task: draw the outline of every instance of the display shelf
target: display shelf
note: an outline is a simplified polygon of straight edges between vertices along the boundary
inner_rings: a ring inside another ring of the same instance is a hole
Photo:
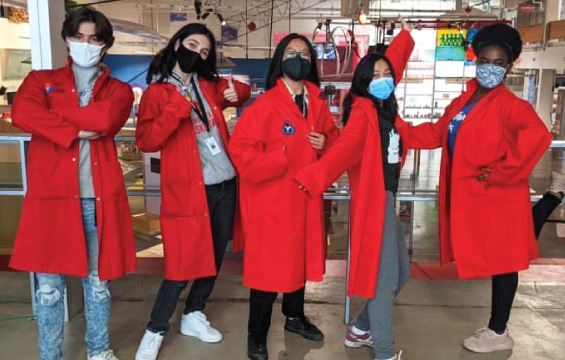
[[[431,120],[430,116],[420,117],[409,117],[405,116],[404,115],[403,120],[409,120],[407,121],[416,120]]]
[[[418,32],[417,46],[407,64],[403,81],[399,85],[396,92],[400,111],[404,119],[421,121],[435,121],[442,116],[447,106],[462,93],[468,80],[472,78],[472,69],[463,62],[447,61],[436,58],[437,53],[438,35],[436,30]]]
[[[455,93],[460,94],[461,92],[462,91],[452,90],[441,90],[437,89],[436,88],[435,93]]]
[[[411,81],[418,80],[433,80],[434,78],[432,73],[431,75],[427,76],[417,77],[411,76],[407,76],[403,79],[406,80],[413,80]]]

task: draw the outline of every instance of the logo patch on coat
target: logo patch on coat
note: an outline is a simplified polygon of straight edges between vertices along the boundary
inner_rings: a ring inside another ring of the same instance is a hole
[[[53,92],[54,88],[50,83],[46,83],[45,86],[46,94],[51,94],[49,93]]]
[[[294,135],[295,133],[295,129],[293,125],[290,121],[285,121],[282,127],[282,133],[285,135]]]

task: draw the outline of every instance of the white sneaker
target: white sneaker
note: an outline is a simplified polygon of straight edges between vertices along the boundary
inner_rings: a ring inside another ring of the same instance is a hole
[[[183,314],[182,317],[180,331],[183,335],[190,336],[198,338],[202,341],[209,343],[216,343],[222,341],[222,335],[219,331],[212,327],[204,314],[200,311],[195,311],[188,314]]]
[[[146,330],[138,348],[135,356],[135,360],[153,360],[157,359],[158,353],[165,335],[163,335]]]
[[[114,354],[112,350],[109,349],[105,351],[104,352],[94,356],[87,356],[87,359],[90,360],[119,360]]]
[[[510,350],[513,348],[514,342],[509,334],[508,329],[501,335],[492,330],[487,327],[485,327],[476,331],[473,336],[464,340],[463,345],[468,350],[478,353],[488,353],[498,351]]]
[[[401,357],[402,353],[402,349],[399,353],[392,358],[388,360],[403,360],[402,355]],[[379,359],[374,359],[377,360]]]

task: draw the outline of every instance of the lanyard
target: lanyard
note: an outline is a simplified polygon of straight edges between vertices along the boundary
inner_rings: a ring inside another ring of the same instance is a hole
[[[196,93],[197,100],[200,108],[200,110],[196,108],[196,106],[191,102],[192,107],[193,109],[201,120],[205,125],[208,132],[210,132],[210,128],[209,121],[207,117],[206,110],[200,94],[199,88],[196,85],[196,83],[194,79],[194,74],[192,78],[191,77],[191,82],[195,93]]]
[[[182,88],[186,91],[187,95],[186,97],[190,104],[193,110],[205,125],[208,132],[210,132],[210,127],[205,108],[202,99],[200,95],[199,89],[194,79],[195,74],[192,75],[191,80],[191,84],[190,84],[193,88],[196,95],[197,99],[200,109],[194,104],[190,96],[190,92],[189,87],[185,86],[183,80],[176,73],[171,73],[172,77],[180,83]]]

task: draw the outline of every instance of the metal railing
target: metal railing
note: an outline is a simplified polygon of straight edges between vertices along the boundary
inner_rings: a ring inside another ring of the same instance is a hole
[[[16,144],[19,146],[20,162],[20,168],[22,176],[21,190],[0,190],[0,196],[24,196],[27,190],[26,161],[25,144],[31,140],[31,135],[0,135],[0,144]],[[437,201],[438,195],[437,190],[416,190],[413,186],[413,190],[399,190],[396,201],[420,202]],[[350,320],[350,304],[351,300],[347,295],[347,288],[349,281],[350,246],[351,222],[349,217],[347,226],[348,230],[347,240],[348,239],[346,267],[346,275],[345,310],[344,321],[347,325]],[[128,196],[139,196],[160,197],[160,187],[150,187],[143,185],[128,185],[126,189]],[[324,200],[346,201],[350,201],[350,193],[348,188],[340,188],[329,191],[324,194]],[[135,142],[135,136],[123,136],[119,135],[115,137],[115,142]],[[35,309],[35,279],[32,272],[31,275],[32,305]],[[565,141],[553,141],[550,148],[565,148]],[[413,239],[413,223],[411,223],[410,240],[409,248],[412,249]],[[542,195],[533,195],[530,199],[534,202],[540,199]],[[419,150],[415,150],[415,159],[419,159]],[[350,218],[351,213],[350,202],[348,205],[348,215]],[[416,172],[416,168],[412,171]]]

